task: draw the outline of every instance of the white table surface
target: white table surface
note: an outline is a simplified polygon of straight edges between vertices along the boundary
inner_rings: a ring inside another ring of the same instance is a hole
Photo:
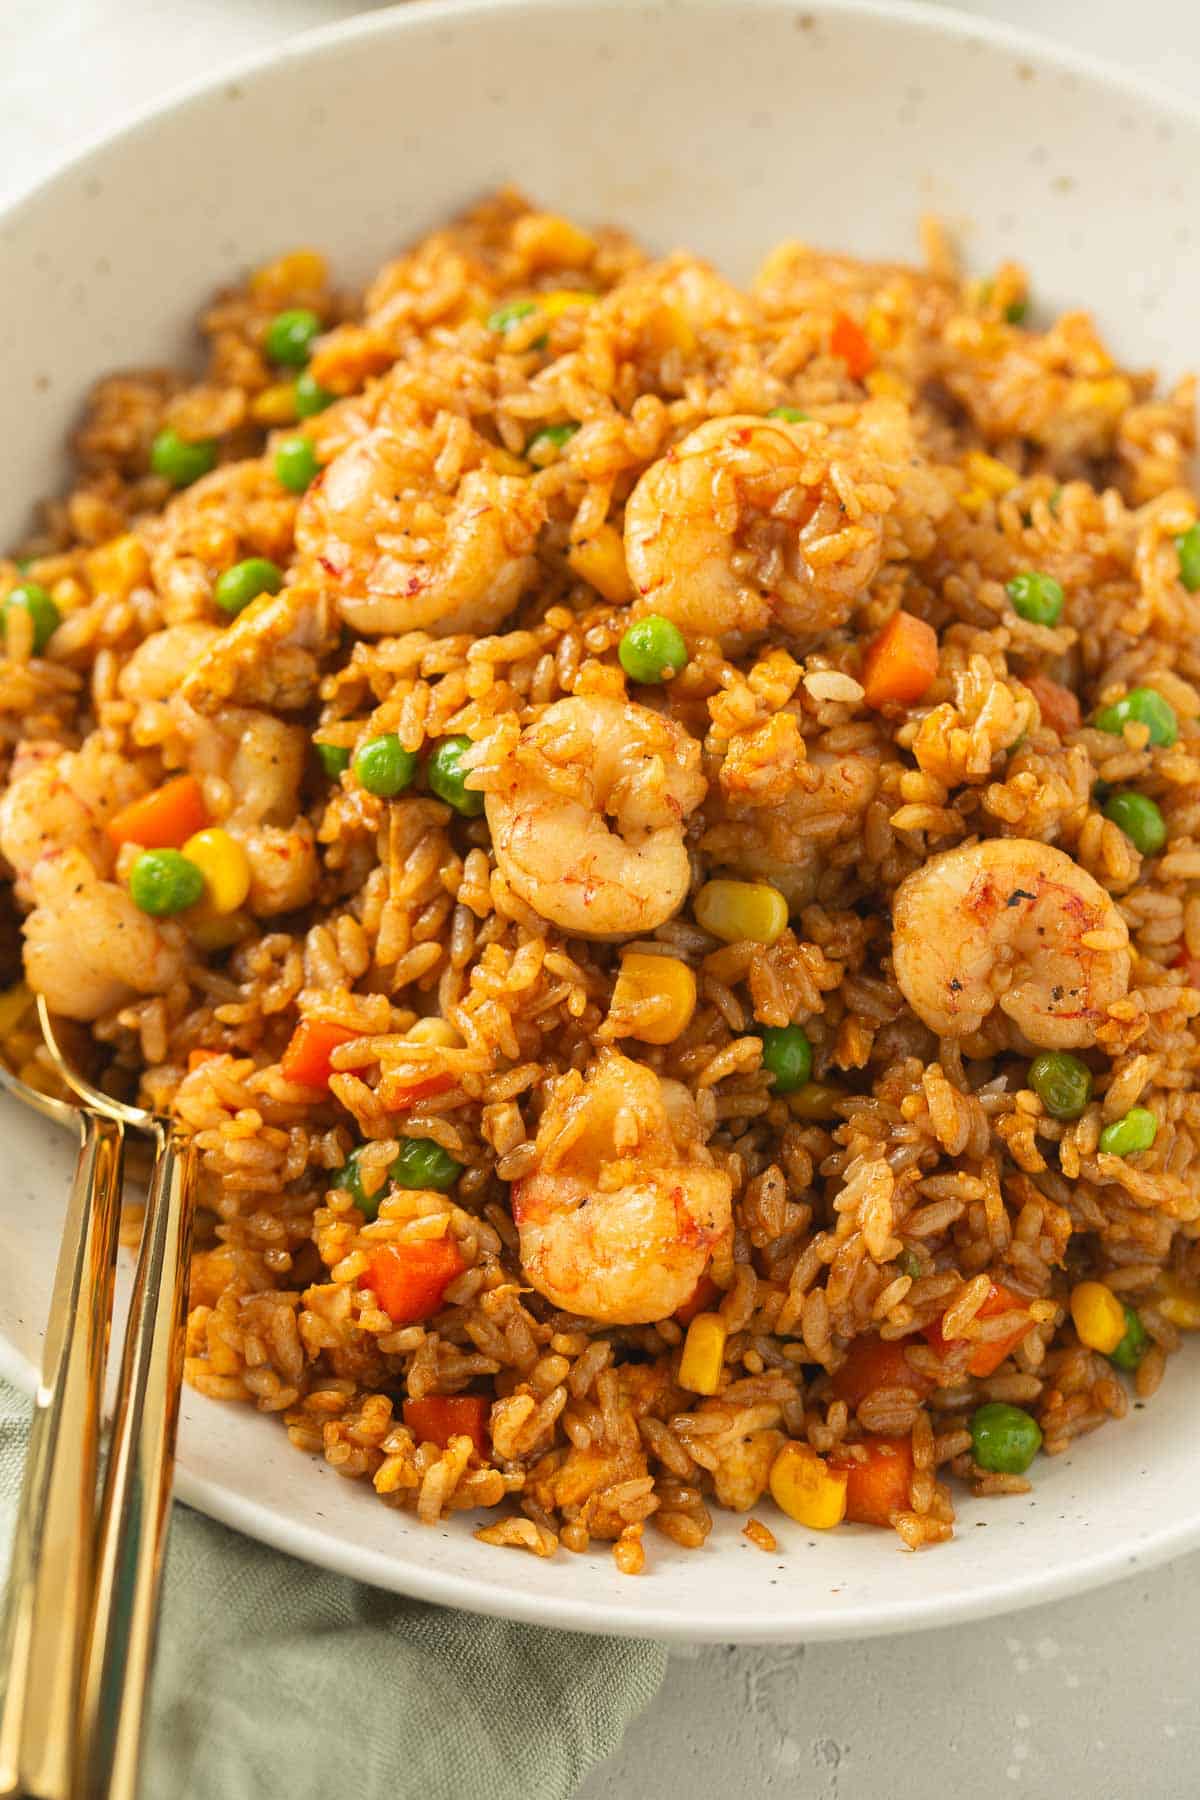
[[[592,1774],[577,1800],[648,1800],[684,1792],[692,1800],[929,1800],[960,1787],[974,1800],[1024,1795],[1070,1800],[1179,1800],[1200,1790],[1196,1651],[1200,1636],[1200,1555],[1093,1595],[1003,1619],[916,1637],[787,1650],[712,1648],[673,1652],[663,1693],[630,1731],[620,1752]],[[24,186],[67,149],[172,86],[297,31],[365,10],[353,0],[0,0],[0,189]],[[1193,94],[1200,93],[1200,4],[1187,0],[963,0],[964,9],[1040,30]]]

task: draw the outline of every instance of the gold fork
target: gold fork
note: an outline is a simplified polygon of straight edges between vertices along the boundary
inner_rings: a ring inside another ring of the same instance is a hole
[[[104,1369],[110,1325],[118,1234],[124,1125],[119,1121],[77,1108],[33,1089],[0,1064],[0,1086],[45,1116],[80,1133],[80,1147],[67,1209],[42,1354],[0,1634],[0,1664],[8,1673],[0,1723],[0,1792],[65,1800],[71,1791],[77,1754],[77,1703],[94,1586],[96,1495]]]
[[[171,1121],[97,1091],[64,1054],[45,1003],[39,997],[38,1012],[46,1048],[60,1076],[86,1106],[83,1117],[117,1135],[115,1194],[119,1194],[121,1135],[126,1125],[150,1135],[155,1153],[127,1322],[103,1493],[88,1547],[56,1573],[37,1564],[37,1579],[10,1585],[10,1606],[49,1635],[44,1609],[87,1623],[71,1654],[79,1685],[63,1698],[57,1728],[74,1749],[47,1752],[45,1773],[62,1784],[9,1788],[50,1800],[135,1800],[168,1523],[183,1362],[194,1167],[192,1149],[178,1139]],[[82,1441],[98,1434],[102,1376],[79,1382],[55,1399],[59,1433]],[[64,1313],[56,1280],[49,1338],[54,1337]],[[62,1456],[40,1483],[45,1490],[65,1480]],[[87,1503],[95,1509],[95,1457]],[[81,1498],[82,1473],[72,1486],[77,1505]]]

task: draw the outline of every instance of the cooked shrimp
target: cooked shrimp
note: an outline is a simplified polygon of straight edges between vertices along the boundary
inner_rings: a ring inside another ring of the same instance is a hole
[[[690,870],[682,822],[701,802],[707,787],[700,770],[700,745],[679,724],[637,704],[602,695],[559,699],[523,731],[499,769],[491,773],[485,805],[497,863],[516,893],[544,918],[575,936],[613,940],[651,931],[675,913],[688,891]]]
[[[24,923],[26,976],[32,989],[44,996],[52,1010],[72,1019],[92,1020],[140,996],[163,992],[182,976],[186,961],[186,938],[178,925],[154,919],[138,909],[124,888],[99,878],[82,850],[69,849],[43,856],[32,871],[29,885],[35,904]]]
[[[217,720],[199,716],[180,694],[172,704],[173,721],[187,751],[188,767],[198,776],[218,777],[227,787],[226,805],[218,808],[221,823],[232,830],[264,823],[285,824],[295,816],[309,740],[304,729],[258,709],[223,707]]]
[[[58,743],[32,740],[19,745],[12,767],[9,784],[0,798],[0,850],[16,872],[18,898],[25,899],[24,882],[40,859],[58,850],[77,849],[85,854],[94,873],[105,874],[112,865],[113,849],[104,831],[105,820],[142,791],[143,783],[127,761],[92,739],[77,752],[64,751]]]
[[[794,785],[782,799],[767,805],[751,804],[726,791],[723,776],[720,795],[710,800],[700,847],[712,863],[739,875],[770,883],[783,893],[793,913],[813,901],[822,867],[828,867],[830,846],[861,833],[863,816],[878,791],[879,759],[855,751],[835,755],[819,749],[806,762],[813,786]]]
[[[185,701],[200,713],[212,714],[231,704],[293,710],[308,704],[315,695],[320,675],[320,658],[332,647],[336,634],[336,622],[328,596],[294,585],[275,595],[263,595],[246,607],[225,631],[215,631],[203,654],[189,666],[181,691]]]
[[[841,624],[881,564],[884,515],[893,505],[894,492],[883,480],[858,478],[855,439],[815,423],[792,424],[745,414],[705,421],[643,473],[630,497],[625,512],[625,562],[644,609],[665,615],[686,632],[744,644],[774,629],[798,637],[813,637]]]
[[[298,813],[300,788],[309,742],[305,729],[256,709],[223,706],[217,718],[200,717],[180,695],[172,704],[174,723],[186,748],[192,773],[217,779],[206,782],[206,794],[221,825],[241,841],[250,861],[252,877],[247,909],[257,917],[273,916],[308,904],[314,896],[320,872],[313,830],[308,819]]]
[[[976,1032],[997,1005],[1032,1045],[1050,1048],[1082,1047],[1093,1043],[1108,1007],[1126,993],[1132,968],[1127,926],[1108,893],[1063,851],[1038,841],[996,838],[938,854],[900,884],[893,903],[895,977],[910,1006],[933,1032],[956,1037]]]
[[[398,425],[394,428],[376,427],[342,449],[308,491],[297,518],[296,535],[304,578],[332,592],[342,617],[352,630],[369,636],[423,629],[444,633],[492,630],[511,612],[537,572],[533,550],[546,514],[544,504],[525,478],[501,475],[486,466],[468,469],[448,492],[438,485],[434,450],[419,427]]]
[[[532,1172],[512,1185],[512,1212],[518,1227],[523,1269],[530,1282],[559,1308],[608,1324],[646,1323],[665,1318],[692,1295],[717,1242],[731,1229],[731,1180],[704,1145],[695,1105],[686,1088],[617,1053],[606,1049],[584,1078],[574,1071],[559,1082],[541,1120],[536,1141],[538,1161]]]
[[[117,685],[122,697],[138,704],[164,702],[179,690],[198,661],[223,634],[218,626],[202,621],[190,621],[168,626],[147,636],[136,648],[120,672]]]

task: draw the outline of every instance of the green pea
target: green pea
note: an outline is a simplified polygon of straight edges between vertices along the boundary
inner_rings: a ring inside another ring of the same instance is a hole
[[[1178,557],[1180,581],[1188,592],[1200,591],[1200,524],[1193,524],[1189,529],[1174,539]]]
[[[304,436],[296,436],[285,440],[276,450],[274,467],[277,480],[292,493],[303,494],[320,471],[320,465],[310,441]]]
[[[352,752],[346,747],[316,740],[315,747],[325,773],[331,780],[337,780],[350,765]]]
[[[922,1266],[919,1258],[912,1249],[906,1247],[896,1259],[896,1265],[900,1273],[915,1281],[920,1278],[922,1271]]]
[[[1006,1403],[990,1402],[976,1409],[970,1421],[973,1455],[977,1466],[994,1473],[1023,1474],[1028,1470],[1042,1443],[1042,1432],[1036,1420],[1024,1409]]]
[[[1004,316],[1008,323],[1018,325],[1024,322],[1028,312],[1028,299],[1022,298],[1011,302],[1005,307]]]
[[[1050,1117],[1061,1120],[1076,1120],[1088,1106],[1094,1086],[1092,1072],[1082,1060],[1067,1052],[1047,1051],[1038,1055],[1030,1065],[1027,1078],[1031,1089],[1038,1095]]]
[[[307,418],[320,413],[332,404],[337,396],[319,384],[308,370],[304,370],[297,378],[293,386],[293,397],[297,418]]]
[[[810,415],[798,408],[790,405],[780,405],[769,410],[765,416],[770,419],[776,419],[790,423],[809,422]]]
[[[187,441],[172,429],[166,428],[158,433],[151,446],[150,462],[153,472],[166,479],[176,488],[186,487],[212,470],[216,462],[217,446],[213,440]]]
[[[631,679],[641,684],[659,684],[682,671],[689,659],[686,643],[682,634],[673,622],[659,615],[652,614],[638,620],[626,629],[618,644],[618,656],[622,667]]]
[[[507,333],[513,326],[536,310],[536,303],[530,299],[511,301],[495,310],[488,318],[486,322],[488,330],[499,333]]]
[[[1113,793],[1103,804],[1104,816],[1116,823],[1143,856],[1155,856],[1167,842],[1167,828],[1159,807],[1152,799],[1137,792],[1125,790]]]
[[[128,890],[136,906],[145,913],[158,917],[176,914],[199,902],[205,891],[205,878],[200,868],[176,849],[156,849],[143,852],[132,866]]]
[[[388,733],[370,740],[359,749],[353,759],[354,772],[361,786],[368,792],[379,797],[392,798],[410,785],[416,772],[418,759],[416,753],[404,749],[395,733]]]
[[[429,1139],[407,1139],[389,1170],[390,1178],[399,1186],[406,1189],[431,1189],[445,1192],[455,1184],[464,1166],[450,1156],[439,1144]]]
[[[580,429],[578,422],[565,422],[543,428],[530,439],[525,454],[536,466],[542,467],[556,460],[558,454]]]
[[[438,797],[465,817],[476,817],[482,814],[485,802],[483,793],[465,787],[467,772],[461,768],[461,758],[471,745],[471,740],[462,734],[441,740],[433,749],[428,758],[426,774],[430,788]]]
[[[9,614],[19,611],[27,612],[32,622],[34,655],[40,655],[61,622],[61,613],[45,588],[37,582],[25,581],[12,589],[6,599],[3,610],[6,622]]]
[[[1153,1146],[1157,1133],[1157,1121],[1154,1114],[1144,1107],[1133,1107],[1120,1119],[1106,1126],[1100,1135],[1099,1147],[1102,1152],[1123,1157],[1139,1154]]]
[[[1162,747],[1171,747],[1178,739],[1178,724],[1174,709],[1158,692],[1150,688],[1139,687],[1100,711],[1093,720],[1097,729],[1119,736],[1127,722],[1146,724],[1149,730],[1149,742]]]
[[[1025,620],[1047,626],[1054,626],[1061,616],[1064,602],[1063,588],[1053,576],[1037,571],[1027,571],[1019,574],[1007,583],[1006,590],[1015,611]]]
[[[273,561],[260,557],[252,557],[239,562],[223,572],[214,585],[213,597],[218,608],[234,617],[262,593],[273,595],[279,592],[283,582],[283,573]]]
[[[1109,1355],[1111,1361],[1124,1371],[1131,1372],[1137,1368],[1149,1345],[1148,1336],[1137,1312],[1127,1303],[1124,1307],[1126,1327],[1125,1335]]]
[[[322,328],[319,316],[309,309],[295,308],[280,312],[269,323],[264,338],[264,348],[269,359],[274,363],[287,366],[302,367],[308,360],[315,340]]]
[[[764,1028],[760,1033],[763,1045],[761,1067],[773,1076],[773,1091],[782,1094],[792,1093],[810,1080],[813,1059],[811,1043],[802,1028],[794,1024],[779,1028]]]

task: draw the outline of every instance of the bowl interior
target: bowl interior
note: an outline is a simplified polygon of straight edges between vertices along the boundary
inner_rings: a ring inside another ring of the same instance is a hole
[[[624,223],[659,249],[688,245],[740,277],[780,238],[796,237],[878,258],[912,258],[922,212],[945,218],[979,271],[1012,256],[1030,265],[1037,307],[1091,306],[1120,354],[1177,373],[1192,356],[1197,263],[1192,201],[1200,128],[1193,116],[1017,38],[939,13],[752,0],[692,0],[689,5],[607,0],[479,1],[376,15],[310,40],[173,104],[98,148],[0,218],[0,246],[11,277],[0,290],[0,374],[16,429],[0,435],[0,525],[6,538],[23,528],[31,501],[63,478],[62,447],[87,384],[100,373],[188,354],[191,318],[217,284],[296,242],[324,247],[346,280],[362,279],[412,236],[504,180],[585,221]],[[779,1520],[780,1556],[753,1549],[727,1516],[704,1552],[687,1554],[653,1538],[649,1573],[636,1583],[616,1575],[609,1557],[510,1558],[475,1543],[465,1520],[429,1533],[293,1450],[271,1421],[186,1397],[180,1486],[183,1497],[287,1548],[403,1591],[552,1624],[693,1638],[788,1640],[907,1629],[1042,1600],[1178,1550],[1199,1537],[1188,1501],[1200,1474],[1184,1359],[1176,1360],[1154,1405],[1040,1469],[1027,1500],[963,1504],[955,1543],[924,1557],[898,1555],[892,1536],[856,1527],[820,1538]],[[0,1201],[0,1367],[25,1379],[45,1312],[70,1148],[38,1119],[4,1103],[8,1179]]]

